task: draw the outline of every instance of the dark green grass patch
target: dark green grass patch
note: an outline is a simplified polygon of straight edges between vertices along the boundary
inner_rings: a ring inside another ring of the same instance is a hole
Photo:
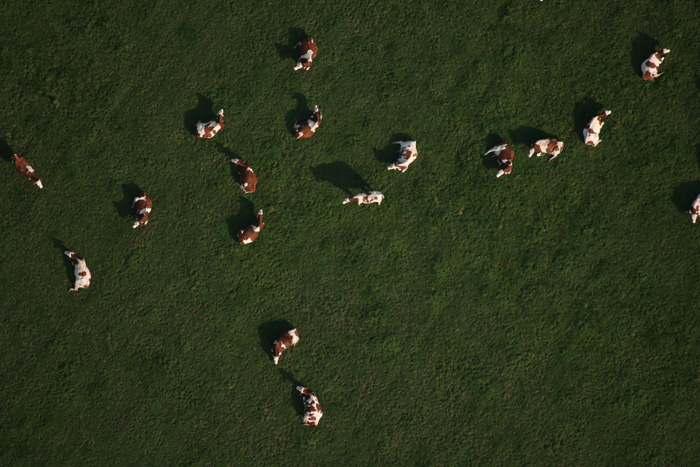
[[[695,253],[700,237],[686,210],[700,191],[698,4],[688,0],[657,2],[531,0],[518,2],[307,2],[159,3],[157,7],[131,2],[11,2],[0,7],[0,107],[1,203],[0,214],[0,463],[8,465],[86,464],[319,465],[456,465],[481,464],[690,465],[696,461],[700,387]],[[326,413],[318,428],[301,426],[298,382],[315,390]],[[280,323],[299,327],[301,342],[273,366],[268,348]],[[68,294],[73,274],[62,253],[68,247],[86,259],[94,277],[90,289]],[[480,155],[505,138],[515,149],[514,173],[496,180],[496,168]],[[388,172],[397,138],[417,139],[419,158],[406,173]],[[320,51],[310,71],[295,72],[291,47],[307,32],[315,37]],[[231,157],[246,159],[260,177],[258,192],[247,196],[235,185]],[[529,144],[542,135],[557,136],[567,144],[558,159],[526,158]],[[295,120],[308,117],[315,104],[323,110],[324,122],[313,139],[295,142],[290,131]],[[657,45],[671,49],[656,83],[642,82],[638,67]],[[582,145],[581,128],[600,109],[612,109],[597,149]],[[141,189],[155,201],[147,227],[132,230],[130,200]],[[253,219],[258,208],[266,212],[266,227],[254,245],[237,246],[234,234]],[[213,116],[223,107],[227,127],[212,140],[195,140],[192,126]],[[25,155],[45,182],[41,191],[17,174],[9,162],[12,151]],[[342,206],[342,198],[367,190],[380,190],[387,196],[382,206]]]

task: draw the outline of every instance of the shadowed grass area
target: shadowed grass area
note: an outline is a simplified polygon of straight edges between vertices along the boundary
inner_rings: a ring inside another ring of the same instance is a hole
[[[397,2],[354,3],[234,2],[219,8],[203,2],[30,2],[1,4],[0,156],[8,160],[0,171],[0,414],[0,465],[110,464],[319,465],[693,465],[700,454],[696,439],[700,393],[697,247],[700,233],[686,212],[700,189],[700,88],[696,63],[700,62],[697,4],[691,0],[647,1]],[[301,426],[299,382],[317,394],[326,414],[317,429]],[[62,251],[66,246],[85,259],[93,275],[90,289],[67,293],[74,279]],[[566,142],[563,153],[550,165],[526,156],[529,144],[548,134]],[[274,366],[268,350],[276,333],[287,325],[299,328],[302,341]],[[497,179],[494,159],[480,155],[506,139],[516,152],[513,173]],[[249,162],[260,179],[256,194],[245,195],[234,183],[232,156]],[[131,201],[140,187],[155,200],[148,226],[132,230]],[[309,34],[320,49],[311,70],[293,72],[296,41]],[[417,140],[419,156],[405,173],[385,170],[398,156],[395,140]],[[294,141],[292,123],[308,118],[315,104],[323,111],[323,125],[310,140]],[[600,109],[610,109],[598,148],[583,146],[582,128]],[[655,83],[642,81],[640,65],[657,46],[671,49]],[[266,227],[253,245],[238,246],[234,235],[264,209]],[[223,107],[227,126],[211,141],[193,137],[197,121],[209,121]],[[40,191],[8,163],[13,151],[29,159],[45,185]],[[342,197],[377,188],[387,197],[381,206],[341,206]]]

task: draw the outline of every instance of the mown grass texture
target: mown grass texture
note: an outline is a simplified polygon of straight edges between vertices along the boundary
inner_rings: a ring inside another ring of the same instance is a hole
[[[0,460],[7,465],[137,464],[270,465],[285,461],[295,464],[404,465],[530,464],[689,465],[696,461],[700,389],[695,251],[700,237],[686,210],[700,189],[698,3],[691,1],[530,1],[512,2],[202,2],[11,2],[0,6],[1,157],[16,151],[29,159],[45,183],[42,191],[21,178],[8,162],[1,171],[0,356]],[[388,172],[390,141],[397,135],[418,140],[419,158],[406,173]],[[274,367],[265,348],[282,320],[300,329],[301,342]],[[316,392],[326,413],[318,429],[300,426],[297,381]],[[66,247],[85,257],[94,277],[90,290],[67,294],[72,274],[61,254]],[[526,159],[528,140],[540,132],[560,137],[567,144],[557,160]],[[319,43],[319,54],[310,72],[294,72],[289,50],[305,31]],[[516,151],[513,174],[496,180],[493,164],[479,156],[505,138]],[[245,195],[233,183],[230,157],[248,160],[261,178],[257,194]],[[132,231],[129,204],[139,187],[155,200],[149,226]],[[304,118],[318,104],[325,120],[313,139],[294,142],[289,129],[295,118]],[[601,108],[612,109],[597,149],[583,146],[582,124]],[[671,49],[656,83],[642,82],[638,65],[658,45]],[[255,244],[240,248],[232,237],[260,209],[266,210],[266,227]],[[191,133],[195,121],[208,119],[224,107],[228,126],[211,141],[196,140]],[[341,206],[342,198],[367,189],[381,190],[387,197],[381,206]]]

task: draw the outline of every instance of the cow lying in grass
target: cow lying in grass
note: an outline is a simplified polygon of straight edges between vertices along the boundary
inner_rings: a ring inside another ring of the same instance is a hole
[[[513,168],[514,151],[508,145],[505,141],[500,145],[496,146],[487,151],[484,155],[485,156],[491,153],[495,153],[492,157],[496,158],[498,164],[499,170],[497,174],[497,178],[503,175],[511,173]]]
[[[657,78],[663,74],[663,72],[659,73],[658,70],[660,66],[664,59],[664,55],[671,51],[668,49],[660,49],[654,53],[646,60],[642,64],[641,68],[643,80],[647,80],[652,81]]]
[[[344,199],[343,204],[354,203],[359,204],[357,205],[376,203],[380,205],[384,198],[384,195],[380,192],[375,191],[367,193],[361,193],[353,197],[349,197]]]
[[[73,288],[69,289],[69,291],[76,291],[82,288],[87,288],[90,286],[91,278],[91,274],[88,268],[87,268],[85,260],[80,258],[72,250],[63,252],[67,255],[74,266],[75,283]]]
[[[564,142],[553,139],[542,139],[535,142],[531,147],[528,157],[530,157],[534,154],[538,157],[544,154],[550,154],[552,157],[548,160],[551,161],[558,156],[561,152],[564,146]]]
[[[258,179],[250,165],[244,162],[237,158],[234,158],[230,161],[237,166],[238,173],[240,178],[240,183],[236,182],[241,189],[246,193],[251,193],[255,192],[258,181]]]
[[[314,108],[314,112],[310,118],[306,121],[302,123],[296,122],[294,126],[295,135],[296,139],[305,139],[309,138],[313,136],[320,125],[322,120],[322,116],[317,105]]]
[[[224,111],[222,108],[218,113],[218,119],[215,121],[211,121],[206,123],[202,122],[198,122],[196,127],[197,133],[197,138],[202,138],[206,139],[214,137],[225,126],[223,118],[224,118]]]
[[[299,334],[296,328],[284,332],[273,342],[272,349],[272,353],[274,364],[277,365],[280,358],[285,351],[295,345],[299,342]]]
[[[261,209],[258,214],[257,222],[246,227],[238,232],[237,236],[237,240],[239,244],[243,245],[252,243],[256,240],[260,232],[264,226],[263,219],[263,212]]]
[[[11,160],[19,172],[24,175],[35,183],[40,189],[43,188],[43,184],[39,178],[36,174],[36,172],[26,159],[22,157],[18,154],[14,154],[11,156]]]
[[[297,386],[296,389],[301,393],[305,408],[302,420],[304,425],[313,426],[317,426],[323,414],[322,408],[318,401],[318,399],[315,394],[309,391],[307,387],[301,386]]]
[[[584,129],[583,133],[585,144],[595,147],[601,142],[599,135],[600,132],[604,123],[603,119],[610,115],[611,111],[607,110],[591,119]]]
[[[132,228],[136,228],[140,226],[148,224],[150,212],[152,211],[153,203],[152,199],[147,196],[145,192],[141,192],[134,200],[132,207],[136,212],[135,217],[135,222]]]
[[[295,71],[303,68],[307,71],[311,68],[312,60],[317,56],[318,48],[314,41],[312,37],[307,37],[295,45],[295,49],[299,49],[300,56],[296,65],[294,68]]]
[[[691,215],[692,222],[695,224],[697,219],[700,214],[700,195],[698,195],[691,206],[689,212]]]
[[[417,159],[417,152],[416,141],[398,141],[391,143],[399,145],[399,157],[396,162],[389,166],[387,170],[398,170],[404,173],[411,164]]]

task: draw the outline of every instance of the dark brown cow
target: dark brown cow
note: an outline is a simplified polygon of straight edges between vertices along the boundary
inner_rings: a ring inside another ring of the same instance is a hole
[[[299,335],[298,330],[295,328],[284,332],[273,342],[272,349],[273,362],[277,365],[280,358],[285,351],[295,345],[299,342]]]
[[[494,152],[494,156],[497,160],[499,168],[499,172],[497,173],[497,177],[507,174],[511,173],[513,168],[514,151],[508,145],[505,141],[500,145],[496,146],[492,148],[484,154],[484,156]]]
[[[307,37],[295,45],[295,49],[299,49],[300,58],[298,60],[297,64],[294,68],[295,71],[303,68],[308,71],[311,67],[312,61],[316,56],[318,51],[318,48],[314,41],[312,37]]]
[[[315,106],[313,115],[305,122],[302,123],[296,122],[294,126],[295,134],[296,139],[304,139],[309,138],[314,135],[317,129],[320,125],[322,120],[322,116],[319,110],[318,106]]]
[[[201,121],[197,123],[197,138],[204,138],[206,139],[214,137],[219,131],[225,127],[224,120],[224,111],[222,108],[218,113],[218,118],[216,121],[212,121],[205,123]]]
[[[257,238],[260,232],[264,226],[263,219],[263,212],[261,209],[258,213],[258,218],[256,223],[250,225],[243,229],[238,232],[237,239],[238,243],[242,245],[248,244],[254,242]]]
[[[309,391],[307,387],[301,386],[297,386],[296,388],[301,394],[304,402],[305,410],[302,419],[304,425],[313,426],[317,426],[323,414],[322,408],[315,394]]]
[[[256,191],[256,187],[258,182],[258,179],[250,165],[244,162],[237,158],[235,158],[230,161],[235,164],[237,167],[241,183],[237,182],[238,186],[246,193],[252,193]]]
[[[14,154],[11,156],[11,160],[15,166],[18,171],[22,174],[26,176],[36,184],[40,189],[43,188],[43,184],[39,178],[36,174],[36,172],[26,159],[22,157],[18,154]]]
[[[145,192],[141,192],[140,195],[135,198],[133,203],[132,208],[136,210],[135,219],[136,221],[132,228],[136,228],[142,225],[148,224],[150,212],[152,211],[153,203],[152,199],[147,196]]]

